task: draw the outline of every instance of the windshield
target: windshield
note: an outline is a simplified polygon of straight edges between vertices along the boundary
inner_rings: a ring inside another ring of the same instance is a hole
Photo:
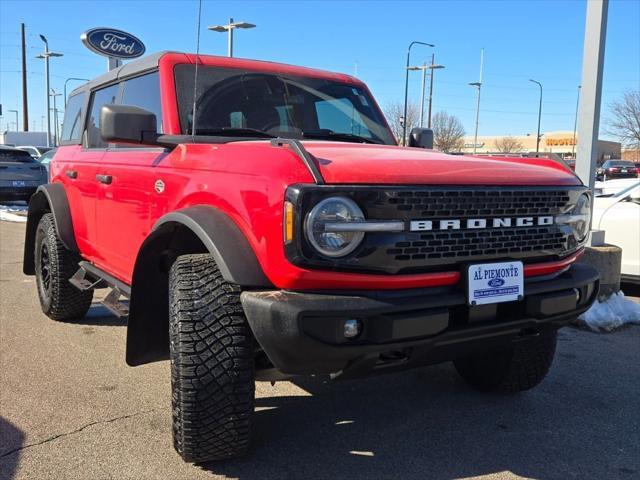
[[[8,150],[0,149],[0,162],[10,162],[33,163],[37,162],[33,158],[27,151],[21,150]]]
[[[196,134],[256,137],[315,138],[331,140],[386,144],[395,145],[395,141],[375,103],[366,90],[358,86],[325,79],[283,75],[226,68],[200,66],[198,70],[197,93]],[[182,133],[191,134],[193,101],[194,65],[178,65],[175,70],[177,92]]]

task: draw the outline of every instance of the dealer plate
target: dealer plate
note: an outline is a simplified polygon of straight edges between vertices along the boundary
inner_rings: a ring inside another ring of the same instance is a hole
[[[15,181],[12,181],[12,186],[15,187],[24,187],[26,186],[26,182],[24,181],[19,180]]]
[[[468,305],[478,305],[499,303],[520,300],[524,295],[524,274],[523,263],[518,261],[505,262],[470,265],[467,271],[468,279]]]

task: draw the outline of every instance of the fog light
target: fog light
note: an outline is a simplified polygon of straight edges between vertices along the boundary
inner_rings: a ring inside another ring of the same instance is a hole
[[[361,330],[361,324],[360,320],[356,319],[349,319],[345,321],[343,333],[345,338],[355,338],[360,334]]]

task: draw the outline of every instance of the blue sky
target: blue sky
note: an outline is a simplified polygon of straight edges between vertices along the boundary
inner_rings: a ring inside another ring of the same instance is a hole
[[[235,44],[235,56],[283,62],[355,74],[367,83],[383,108],[391,102],[402,102],[404,91],[404,65],[407,46],[412,39],[436,44],[436,62],[446,66],[435,75],[434,111],[445,110],[461,119],[467,132],[472,133],[475,113],[475,89],[467,85],[478,78],[480,49],[485,48],[485,72],[479,134],[523,134],[535,131],[537,119],[538,88],[527,80],[532,77],[544,84],[542,131],[573,129],[577,86],[580,82],[586,1],[502,1],[237,1],[203,1],[201,53],[226,55],[226,35],[207,31],[205,26],[227,22],[229,17],[257,24],[257,29],[238,31]],[[44,108],[44,64],[34,57],[43,50],[37,34],[46,34],[51,49],[65,54],[51,62],[52,87],[61,93],[66,77],[92,78],[106,70],[106,59],[93,54],[78,40],[82,31],[95,26],[110,26],[131,32],[146,44],[148,52],[163,50],[195,51],[196,0],[58,1],[1,0],[0,5],[0,98],[4,111],[0,130],[15,119],[8,109],[21,109],[19,30],[21,21],[27,25],[27,37],[30,127],[36,122],[39,131]],[[640,89],[640,0],[614,0],[610,2],[603,91],[604,117],[608,114],[606,106],[628,89]],[[418,64],[429,60],[433,49],[414,46],[411,63]],[[418,102],[420,93],[420,72],[411,75],[410,97]]]

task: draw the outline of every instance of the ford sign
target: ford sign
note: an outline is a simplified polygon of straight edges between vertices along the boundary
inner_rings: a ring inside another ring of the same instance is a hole
[[[94,28],[89,30],[81,35],[81,40],[87,48],[100,55],[110,57],[128,59],[137,58],[145,53],[145,46],[138,38],[128,33],[116,29],[108,28]]]
[[[489,286],[495,288],[503,286],[505,284],[505,280],[504,280],[501,278],[494,278],[490,280],[489,279],[488,284]]]

